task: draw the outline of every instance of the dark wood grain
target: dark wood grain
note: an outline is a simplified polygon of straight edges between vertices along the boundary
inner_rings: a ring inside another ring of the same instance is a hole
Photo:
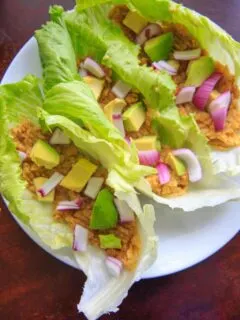
[[[101,319],[118,320],[146,320],[240,320],[240,234],[227,245],[207,261],[177,274],[158,279],[142,281],[134,285],[127,298],[122,305],[118,314],[104,317]],[[14,221],[1,201],[0,203],[1,211],[0,218],[0,320],[69,320],[84,319],[83,316],[77,314],[76,307],[85,279],[84,275],[80,272],[62,264],[45,252],[29,239]],[[49,5],[56,2],[49,0],[0,0],[0,77],[2,76],[13,57],[24,43],[47,18],[47,10]],[[235,39],[240,40],[239,20],[240,16],[240,0],[186,0],[182,3],[207,15],[233,35]],[[56,0],[67,8],[73,7],[73,1]]]

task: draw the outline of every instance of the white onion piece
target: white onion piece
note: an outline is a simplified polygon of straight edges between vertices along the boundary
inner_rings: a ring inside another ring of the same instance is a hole
[[[192,60],[194,60],[200,57],[201,55],[201,50],[200,48],[198,49],[183,51],[176,51],[173,53],[174,59],[179,60],[187,61]]]
[[[108,256],[106,259],[105,264],[106,262],[106,266],[110,274],[115,277],[119,277],[123,269],[123,265],[121,261],[115,258]]]
[[[178,93],[176,97],[176,104],[181,104],[189,102],[192,102],[194,94],[195,94],[196,88],[194,87],[183,87]]]
[[[88,57],[88,59],[87,57],[83,63],[83,65],[84,69],[88,71],[95,76],[99,78],[103,78],[105,75],[105,73],[101,66],[95,61],[92,59]]]
[[[41,187],[41,188],[37,190],[37,194],[38,193],[43,197],[44,197],[48,194],[61,182],[64,177],[63,175],[57,172],[55,172]]]
[[[131,86],[125,83],[120,80],[119,81],[118,80],[114,86],[113,86],[111,91],[119,98],[124,99],[130,91],[132,88]]]
[[[115,204],[117,208],[119,214],[120,220],[123,223],[134,221],[134,213],[127,203],[126,201],[115,198],[114,201]]]
[[[62,145],[70,144],[70,140],[69,137],[67,137],[58,127],[54,132],[52,136],[49,141],[50,144],[55,145],[57,144]]]
[[[167,72],[171,75],[175,75],[177,74],[177,70],[175,68],[165,61],[161,60],[162,61],[154,62],[153,61],[152,66],[158,70],[166,71]]]
[[[92,177],[88,182],[87,186],[84,192],[85,195],[92,199],[95,199],[97,196],[104,182],[104,178],[98,177]]]
[[[123,122],[122,114],[113,114],[112,119],[114,125],[120,132],[123,137],[125,137],[125,130]]]
[[[72,247],[74,251],[82,252],[86,252],[87,251],[88,239],[88,230],[79,225],[76,225],[74,230],[73,241],[73,245]]]
[[[138,153],[140,164],[144,165],[155,166],[156,166],[160,159],[160,155],[158,151],[156,150],[148,150],[146,151],[138,151]]]
[[[159,25],[157,24],[150,24],[144,28],[139,34],[136,39],[136,43],[140,45],[143,45],[147,40],[152,38],[152,37],[160,35],[161,31],[161,29]]]
[[[83,201],[79,198],[75,199],[77,200],[69,201],[63,201],[59,202],[56,208],[56,210],[61,211],[72,210],[76,210],[80,209],[82,202]]]
[[[167,184],[170,180],[171,178],[170,171],[167,165],[163,163],[160,163],[156,168],[158,172],[158,175],[159,181],[161,185]]]
[[[189,180],[192,182],[196,182],[202,179],[202,170],[201,165],[198,159],[194,153],[191,150],[187,149],[177,149],[179,150],[175,150],[172,152],[174,156],[178,157],[186,164],[188,168]]]
[[[83,78],[88,76],[88,74],[86,70],[82,68],[80,68],[79,71],[79,75]]]
[[[207,80],[203,82],[203,83],[197,90],[193,98],[193,102],[196,107],[201,110],[204,110],[206,106],[209,99],[211,93],[214,89],[214,88],[220,79],[221,79],[222,75],[221,73],[213,73]]]
[[[21,163],[27,158],[27,154],[25,152],[19,151],[18,152]]]

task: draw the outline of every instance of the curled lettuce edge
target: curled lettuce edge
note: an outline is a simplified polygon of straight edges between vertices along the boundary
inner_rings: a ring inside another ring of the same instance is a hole
[[[78,306],[78,311],[84,313],[89,320],[93,320],[97,319],[102,315],[106,313],[118,311],[118,307],[126,296],[133,283],[140,280],[143,274],[154,262],[156,260],[158,239],[155,234],[153,226],[154,225],[155,217],[153,206],[149,205],[144,205],[143,210],[139,210],[136,213],[138,217],[140,237],[141,238],[142,248],[138,264],[135,270],[131,272],[124,270],[118,278],[111,277],[108,272],[105,265],[105,254],[92,247],[87,251],[86,255],[78,253],[75,254],[76,260],[81,268],[85,270],[87,277],[82,296]],[[120,199],[126,200],[130,206],[134,203],[133,207],[140,207],[137,198],[134,199],[127,194],[127,198],[124,193],[119,194]],[[106,297],[112,297],[107,300]]]

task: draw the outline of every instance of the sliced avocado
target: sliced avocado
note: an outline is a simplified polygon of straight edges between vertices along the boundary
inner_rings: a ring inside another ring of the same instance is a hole
[[[169,165],[175,172],[178,176],[181,176],[185,174],[187,170],[183,162],[172,154],[173,153],[169,153],[167,157],[167,162]]]
[[[97,166],[86,159],[82,158],[78,160],[78,161],[72,168],[70,172],[64,177],[60,184],[61,186],[73,191],[80,192],[84,188],[88,181],[96,170]]]
[[[173,35],[171,32],[164,34],[149,40],[145,43],[144,50],[148,56],[149,56],[152,61],[167,60],[172,49],[173,45]]]
[[[121,239],[116,236],[113,234],[109,234],[107,235],[99,235],[100,245],[101,248],[104,249],[121,249],[122,245],[121,244]]]
[[[144,106],[142,102],[138,102],[138,103],[131,105],[123,114],[123,120],[124,126],[126,131],[131,132],[137,132],[141,127],[145,121],[146,117],[146,114]]]
[[[129,11],[127,15],[123,21],[123,24],[127,27],[133,31],[138,34],[139,33],[147,26],[148,22],[148,21],[137,13],[138,12]]]
[[[112,122],[113,113],[114,114],[118,114],[122,113],[122,111],[126,106],[127,105],[125,101],[125,100],[117,98],[108,103],[108,104],[104,106],[104,112],[107,118]]]
[[[96,99],[98,100],[100,98],[103,88],[104,88],[105,80],[101,80],[91,76],[88,76],[83,78],[84,82],[87,83],[93,92]]]
[[[143,151],[152,150],[156,150],[160,151],[161,150],[161,146],[160,142],[157,138],[157,136],[144,136],[146,137],[139,138],[133,141],[135,144],[138,150]]]
[[[169,60],[167,61],[169,65],[170,65],[174,68],[175,68],[177,72],[178,70],[180,66],[180,65],[179,61],[175,60]]]
[[[204,56],[194,61],[190,62],[187,71],[187,78],[185,84],[185,86],[193,86],[197,87],[201,86],[204,81],[214,72],[214,63],[212,59],[208,56]]]
[[[96,199],[95,203],[93,207],[90,223],[90,228],[92,229],[101,230],[105,230],[110,228],[114,228],[117,224],[118,220],[118,213],[116,208],[114,204],[114,197],[112,193],[107,189],[105,188],[100,191]]]
[[[45,167],[47,169],[51,169],[57,166],[60,162],[60,156],[58,152],[52,147],[49,144],[42,140],[38,140],[34,145],[31,151],[30,156],[31,160],[37,165],[41,167]]]
[[[37,199],[42,202],[46,202],[51,203],[54,201],[55,194],[55,190],[52,190],[51,192],[44,197],[42,197],[38,192],[37,195]],[[39,190],[48,179],[43,177],[37,177],[39,178],[35,178],[33,181],[35,188],[36,191]]]

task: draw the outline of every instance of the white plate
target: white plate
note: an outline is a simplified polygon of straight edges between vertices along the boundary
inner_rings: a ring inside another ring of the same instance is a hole
[[[235,236],[240,228],[239,204],[236,202],[232,202],[210,209],[205,208],[191,213],[186,213],[176,210],[171,210],[165,206],[155,205],[157,218],[156,229],[160,242],[158,259],[149,271],[143,276],[146,278],[152,278],[170,274],[187,268],[205,259],[217,251]],[[8,69],[1,83],[9,83],[21,80],[26,74],[31,73],[41,77],[41,66],[36,42],[34,38],[31,38],[20,51],[15,58]],[[52,255],[65,263],[77,268],[75,261],[73,260],[71,250],[53,251],[46,247],[32,231],[24,225],[20,224],[23,230],[37,243],[48,252]]]

